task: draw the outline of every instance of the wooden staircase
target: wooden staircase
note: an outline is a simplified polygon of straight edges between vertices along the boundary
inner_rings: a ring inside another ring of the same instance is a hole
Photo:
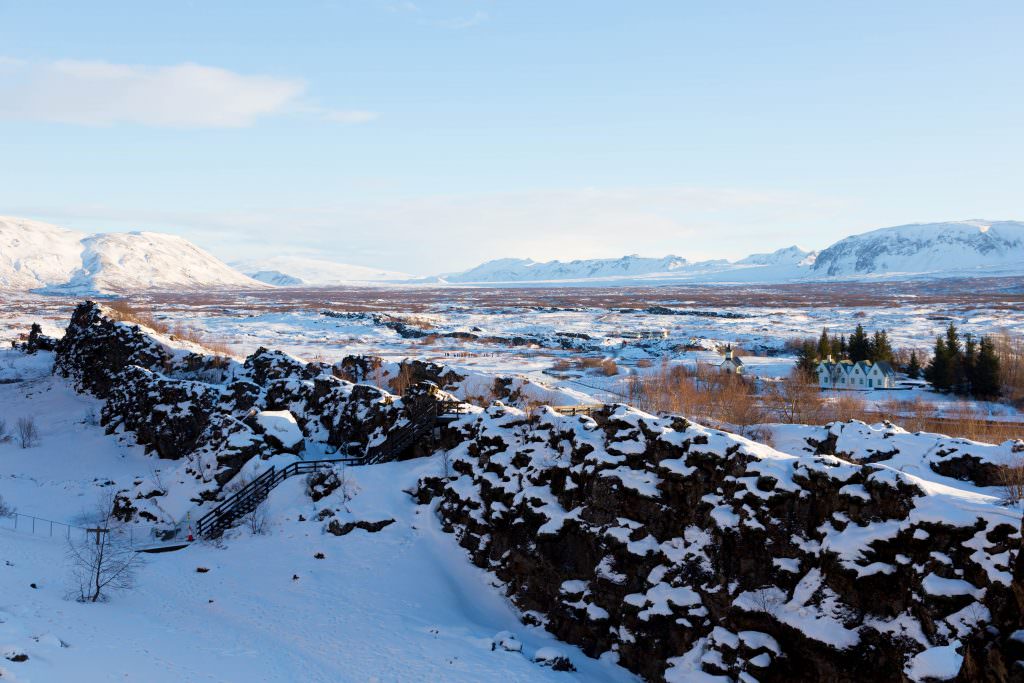
[[[390,431],[385,441],[369,450],[363,456],[346,456],[337,458],[294,462],[280,469],[273,466],[224,500],[196,521],[194,530],[196,536],[210,539],[219,537],[239,519],[254,510],[267,499],[271,490],[288,478],[329,468],[339,464],[356,465],[369,465],[395,460],[420,440],[432,432],[435,427],[455,420],[464,411],[464,405],[454,401],[432,401],[424,407],[411,414],[408,423]]]

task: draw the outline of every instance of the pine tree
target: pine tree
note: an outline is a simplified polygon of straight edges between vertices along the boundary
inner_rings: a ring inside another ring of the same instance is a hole
[[[814,376],[817,367],[816,354],[817,348],[815,342],[808,339],[803,341],[800,349],[797,354],[797,359],[796,366],[799,372],[808,377]]]
[[[830,342],[830,350],[831,354],[836,361],[842,360],[845,356],[845,340],[837,335],[832,335]]]
[[[946,385],[944,390],[962,391],[966,383],[963,365],[963,354],[957,329],[951,321],[946,332],[945,349],[946,361]]]
[[[883,329],[874,333],[871,345],[871,350],[870,359],[874,362],[891,362],[893,357],[893,351],[885,329]]]
[[[978,354],[977,342],[971,333],[965,334],[965,341],[961,364],[962,371],[961,382],[959,389],[959,393],[972,394],[976,393],[974,386],[976,381],[976,366]]]
[[[869,359],[871,350],[869,340],[864,330],[862,325],[858,324],[854,332],[850,337],[848,345],[848,349],[849,359],[854,362],[862,361]]]
[[[910,379],[918,379],[921,374],[921,368],[919,360],[917,356],[916,351],[912,350],[907,368],[907,374]]]
[[[999,357],[996,352],[994,340],[990,337],[984,336],[981,340],[974,371],[974,381],[972,389],[975,396],[982,398],[996,398],[1001,394]]]
[[[938,335],[936,341],[933,356],[925,372],[925,377],[933,386],[937,391],[947,391],[951,388],[950,357],[947,352],[946,341],[942,335]]]
[[[831,342],[828,333],[828,327],[822,329],[823,330],[817,344],[817,359],[824,361],[831,355]]]

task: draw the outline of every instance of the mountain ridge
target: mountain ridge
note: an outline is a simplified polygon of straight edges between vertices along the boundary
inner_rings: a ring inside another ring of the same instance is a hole
[[[0,289],[33,291],[56,294],[101,294],[144,289],[258,288],[267,286],[234,270],[215,257],[181,237],[161,233],[137,232],[87,234],[38,221],[0,216]]]
[[[1024,275],[1024,222],[975,220],[923,223],[888,227],[848,236],[819,251],[809,251],[796,246],[785,247],[772,252],[754,254],[734,261],[723,259],[692,261],[669,255],[660,259],[629,256],[618,259],[537,262],[531,259],[498,258],[465,271],[437,276],[433,280],[440,283],[478,284],[577,283],[611,284],[619,279],[649,284],[675,282],[714,283],[792,283],[830,280],[936,278],[985,274]],[[604,264],[620,262],[624,259],[636,259],[648,264],[672,263],[671,267],[653,267],[626,275],[610,273],[592,274]]]

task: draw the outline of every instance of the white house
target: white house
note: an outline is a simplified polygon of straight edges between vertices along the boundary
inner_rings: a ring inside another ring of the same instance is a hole
[[[727,348],[724,359],[719,366],[721,371],[736,374],[742,374],[744,371],[744,365],[742,359],[734,355],[730,344]]]
[[[823,389],[848,390],[854,390],[893,389],[896,384],[896,373],[889,362],[860,361],[856,363],[848,360],[833,362],[830,358],[818,364],[817,372],[819,379],[819,386]]]

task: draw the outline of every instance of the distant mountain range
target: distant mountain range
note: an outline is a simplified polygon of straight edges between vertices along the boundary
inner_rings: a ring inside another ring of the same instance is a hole
[[[402,281],[410,279],[414,276],[398,272],[340,263],[329,260],[304,257],[280,255],[266,258],[231,262],[231,267],[257,280],[276,286],[325,286],[355,282]]]
[[[283,255],[237,262],[230,266],[180,237],[150,232],[84,234],[37,221],[0,217],[0,289],[72,294],[100,293],[150,289],[211,289],[220,288],[321,287],[344,284],[381,283],[420,285],[470,284],[522,286],[699,283],[780,283],[828,280],[897,279],[984,276],[1024,276],[1024,222],[976,220],[890,227],[848,237],[816,253],[793,246],[732,261],[722,259],[693,262],[678,256],[652,258],[630,255],[621,258],[539,262],[529,259],[505,258],[487,262],[469,270],[420,279],[400,272],[339,263],[329,260]]]
[[[682,257],[646,258],[633,255],[615,259],[537,262],[530,259],[501,259],[485,263],[469,270],[426,279],[421,282],[469,284],[611,284],[625,281],[652,284],[675,282],[729,283],[778,283],[826,280],[931,278],[964,276],[1024,275],[1024,222],[971,220],[958,222],[907,225],[880,229],[845,238],[817,253],[793,246],[762,254],[755,254],[736,261],[714,260],[691,262]]]

